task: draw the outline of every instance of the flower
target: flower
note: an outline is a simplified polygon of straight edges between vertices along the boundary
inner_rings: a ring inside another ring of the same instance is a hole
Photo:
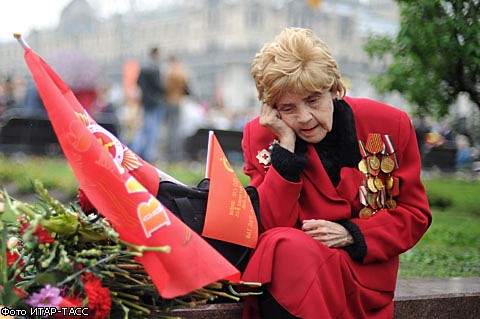
[[[87,273],[81,277],[84,283],[85,290],[85,294],[88,299],[88,306],[91,312],[94,317],[99,319],[108,318],[110,313],[111,302],[109,289],[102,287],[100,279],[96,277],[91,273]]]
[[[87,196],[82,189],[80,189],[78,190],[78,194],[77,196],[78,202],[83,211],[88,214],[97,212],[96,209],[90,201]]]
[[[63,205],[51,197],[39,182],[34,182],[35,191],[40,195],[41,203],[29,204],[11,199],[0,190],[0,210],[4,209],[8,214],[0,214],[0,254],[0,261],[4,260],[7,267],[0,267],[0,304],[11,309],[29,309],[29,307],[56,307],[62,310],[52,318],[84,318],[87,312],[90,317],[99,319],[116,318],[134,319],[147,318],[166,318],[167,311],[174,308],[206,303],[222,296],[237,300],[223,292],[224,286],[213,288],[206,287],[172,300],[164,300],[158,293],[151,279],[137,258],[145,251],[160,253],[167,253],[164,247],[141,247],[122,241],[110,222],[99,213],[84,205]],[[81,309],[81,314],[70,310]],[[63,309],[71,309],[64,314]]]
[[[41,289],[39,293],[34,293],[28,298],[27,298],[25,302],[32,307],[57,307],[61,303],[62,299],[60,295],[60,289],[51,286],[51,285],[47,285]]]
[[[19,244],[19,239],[16,237],[10,237],[7,242],[7,248],[8,250],[12,250],[16,248]]]
[[[19,254],[15,252],[7,252],[6,255],[7,263],[7,267],[12,267],[14,264],[19,258]],[[19,264],[20,267],[22,262],[22,261],[20,259]]]
[[[41,227],[42,226],[37,225],[34,235],[37,236],[38,240],[40,244],[44,244],[48,243],[50,244],[54,242],[54,240],[48,231]]]

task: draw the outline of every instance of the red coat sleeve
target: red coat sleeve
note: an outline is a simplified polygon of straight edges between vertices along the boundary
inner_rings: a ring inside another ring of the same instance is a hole
[[[291,182],[285,179],[269,164],[264,165],[263,170],[261,165],[258,165],[259,161],[254,153],[258,147],[258,151],[268,150],[269,145],[274,139],[274,135],[267,132],[265,128],[260,127],[255,120],[246,124],[244,131],[242,142],[242,146],[244,153],[245,165],[244,170],[245,174],[251,178],[250,185],[258,189],[260,204],[261,226],[261,231],[276,227],[283,226],[294,227],[298,224],[299,208],[298,198],[304,182]],[[260,142],[257,140],[259,135],[263,137]],[[255,141],[252,140],[255,136]]]

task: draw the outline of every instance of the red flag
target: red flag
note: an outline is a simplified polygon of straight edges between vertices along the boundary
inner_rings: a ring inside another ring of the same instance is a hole
[[[246,191],[232,168],[219,143],[213,132],[210,132],[207,159],[207,177],[210,178],[210,185],[205,222],[202,235],[211,238],[229,242],[248,247],[255,248],[258,238],[258,224],[252,204]]]
[[[146,252],[139,259],[155,284],[161,296],[165,298],[172,298],[183,295],[208,284],[222,279],[238,281],[240,275],[237,269],[200,237],[164,207],[153,195],[158,189],[159,176],[158,171],[120,143],[117,138],[97,124],[81,106],[70,89],[63,81],[37,54],[27,47],[25,51],[25,59],[44,103],[53,127],[63,151],[81,187],[93,204],[112,224],[122,240],[138,245],[152,247],[168,245],[172,248],[170,253],[154,252]]]

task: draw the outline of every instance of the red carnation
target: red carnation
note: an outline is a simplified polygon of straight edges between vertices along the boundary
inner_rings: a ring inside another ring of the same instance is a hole
[[[50,244],[54,242],[54,240],[52,236],[51,236],[49,232],[40,226],[37,226],[35,231],[34,234],[38,238],[38,242],[41,244],[50,243]]]
[[[20,258],[18,253],[9,251],[9,252],[6,253],[7,267],[8,268],[12,267],[15,262]],[[24,263],[23,259],[20,259],[18,263],[16,268],[19,269],[23,267]],[[19,274],[15,279],[17,281],[21,280],[21,278]],[[24,271],[23,269],[22,273]],[[17,291],[20,292],[20,291],[21,290]]]
[[[20,288],[16,287],[13,287],[13,290],[18,297],[24,298],[28,296],[28,295],[25,291]]]
[[[79,205],[86,214],[96,213],[97,211],[96,209],[90,201],[83,190],[79,188],[79,192],[77,196]]]
[[[100,319],[108,319],[110,312],[111,302],[109,289],[101,286],[101,282],[100,278],[96,277],[91,273],[87,273],[81,276],[84,283],[85,294],[88,299],[88,306],[91,313],[95,318]]]
[[[11,267],[17,260],[19,258],[19,254],[15,252],[7,252],[6,255],[7,263],[7,267]],[[18,266],[19,268],[23,266],[23,260],[20,260],[18,264]]]
[[[20,227],[19,231],[22,236],[24,235],[25,231],[30,225],[30,223],[26,221],[25,221],[21,223],[21,227]]]

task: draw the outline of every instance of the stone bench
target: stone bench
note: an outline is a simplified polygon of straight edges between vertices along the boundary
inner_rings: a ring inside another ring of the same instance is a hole
[[[464,277],[460,278],[398,280],[394,301],[395,309],[394,319],[401,319],[475,319],[480,318],[480,277]],[[204,305],[186,309],[178,309],[171,312],[172,316],[188,319],[240,319],[242,311],[242,303],[224,303],[222,304],[216,304]]]
[[[26,113],[21,107],[15,109],[11,109],[0,117],[0,151],[7,154],[11,153],[22,152],[28,154],[37,154],[56,155],[62,153],[57,138],[47,114],[39,111],[33,114]],[[118,118],[112,113],[98,113],[95,117],[96,122],[111,133],[117,136],[119,132]]]

